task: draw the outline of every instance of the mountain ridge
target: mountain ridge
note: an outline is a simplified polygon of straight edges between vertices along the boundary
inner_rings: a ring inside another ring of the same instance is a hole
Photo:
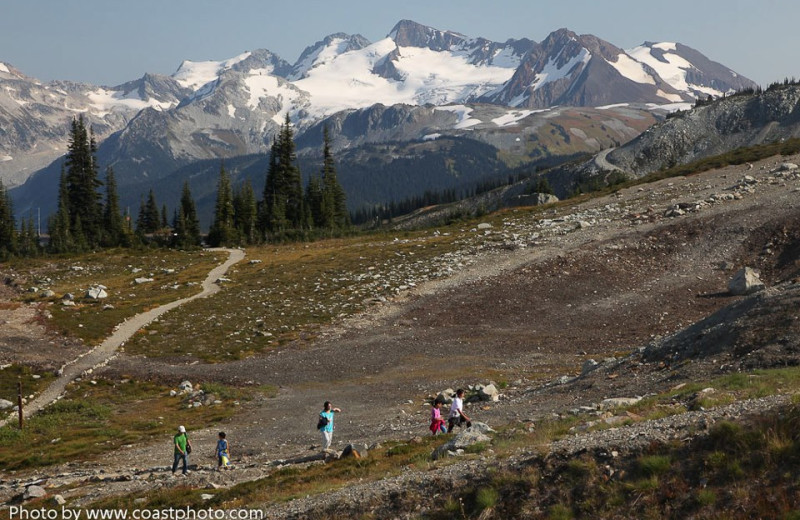
[[[405,140],[434,138],[438,135],[474,134],[477,140],[496,139],[498,130],[520,141],[523,154],[510,159],[515,162],[530,160],[524,153],[531,145],[513,135],[543,123],[525,117],[554,106],[596,106],[626,103],[638,110],[653,110],[671,102],[687,108],[695,99],[693,92],[727,92],[755,84],[721,65],[712,72],[698,71],[688,74],[693,65],[678,55],[685,46],[657,43],[661,67],[678,88],[672,86],[653,69],[612,44],[590,35],[579,36],[565,28],[553,32],[541,43],[526,39],[497,42],[436,29],[402,19],[385,38],[373,43],[359,35],[335,33],[306,48],[293,65],[266,49],[251,50],[223,61],[184,61],[172,75],[145,74],[142,78],[112,88],[57,82],[44,84],[0,71],[0,118],[1,127],[22,128],[18,135],[0,136],[0,177],[6,185],[21,187],[11,191],[23,211],[36,203],[35,195],[19,193],[33,190],[20,185],[63,155],[69,122],[78,112],[84,114],[99,140],[101,167],[113,166],[120,186],[127,185],[144,192],[148,181],[170,175],[193,161],[268,153],[273,136],[287,115],[291,118],[297,138],[308,144],[297,153],[316,155],[318,143],[303,138],[304,132],[357,111],[369,111],[379,107],[408,106],[415,115],[398,121],[385,120],[385,125],[405,125],[400,128],[378,127],[366,120],[361,128],[351,127],[350,137],[334,136],[335,151],[345,150],[359,142],[378,142],[390,135],[402,135]],[[482,122],[469,114],[496,114]],[[458,117],[428,110],[431,105]],[[507,144],[501,151],[506,155],[514,147]],[[596,145],[587,145],[586,152],[597,151]],[[609,62],[615,55],[625,63]],[[693,90],[694,81],[706,82]]]

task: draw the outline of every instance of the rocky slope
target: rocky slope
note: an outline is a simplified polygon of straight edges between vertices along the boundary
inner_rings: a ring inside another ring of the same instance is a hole
[[[383,284],[397,284],[397,297],[372,311],[337,324],[310,344],[291,346],[237,363],[180,365],[123,355],[104,368],[99,378],[141,377],[175,382],[175,377],[228,382],[241,378],[282,387],[277,397],[248,407],[226,428],[238,444],[240,470],[216,475],[204,461],[187,480],[171,480],[163,464],[170,458],[168,441],[129,447],[110,458],[8,476],[0,485],[4,501],[19,495],[33,482],[63,494],[70,505],[81,506],[104,496],[187,485],[193,487],[224,486],[256,480],[305,455],[315,435],[297,415],[313,417],[319,403],[328,398],[345,409],[336,434],[337,445],[366,445],[390,439],[407,440],[425,433],[428,397],[446,388],[487,382],[487,373],[509,382],[498,402],[469,405],[474,418],[496,427],[534,428],[554,415],[584,414],[602,421],[611,418],[598,410],[605,398],[635,398],[723,375],[797,363],[799,330],[797,321],[800,174],[779,169],[779,164],[799,157],[765,159],[750,170],[742,165],[623,190],[611,196],[553,208],[543,214],[508,211],[492,225],[463,229],[462,250],[442,258],[441,274],[414,288],[406,283],[424,267],[401,268],[397,259],[379,273]],[[438,464],[375,483],[355,483],[337,492],[311,496],[283,504],[255,504],[273,517],[313,518],[339,515],[420,516],[421,497],[463,488],[500,469],[518,471],[533,464],[547,464],[537,447],[522,447],[512,458],[497,461],[489,452],[454,465]],[[566,463],[589,448],[623,457],[659,443],[689,442],[707,435],[707,425],[720,419],[737,420],[782,406],[789,397],[777,396],[626,425],[620,421],[610,432],[579,432],[546,448]],[[745,265],[759,269],[768,291],[749,296],[733,296],[726,289],[735,269]],[[211,446],[216,428],[195,432],[195,443]],[[319,385],[320,360],[325,360],[326,381],[335,383]]]
[[[655,125],[628,143],[603,155],[604,165],[593,159],[575,168],[568,169],[555,174],[568,178],[597,175],[612,169],[618,169],[633,177],[640,177],[661,169],[688,163],[707,157],[728,153],[740,147],[770,143],[800,136],[800,86],[792,84],[774,86],[765,91],[727,97],[679,114]]]

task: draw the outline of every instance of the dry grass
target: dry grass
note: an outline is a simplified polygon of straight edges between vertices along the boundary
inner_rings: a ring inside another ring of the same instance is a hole
[[[185,424],[191,431],[218,423],[232,416],[236,411],[233,400],[248,400],[265,391],[274,396],[274,390],[260,388],[236,389],[210,384],[207,393],[214,393],[225,401],[223,405],[189,408],[181,395],[170,396],[170,388],[147,382],[128,380],[113,381],[100,378],[72,383],[67,387],[67,396],[26,421],[24,429],[20,431],[15,424],[0,428],[0,467],[9,470],[50,465],[75,460],[91,460],[133,444],[161,437],[168,439],[176,424]]]
[[[9,268],[25,280],[27,286],[51,289],[57,295],[47,301],[55,304],[51,307],[52,319],[47,323],[57,331],[69,336],[78,337],[90,345],[97,344],[110,334],[115,325],[136,314],[165,303],[195,294],[200,291],[200,284],[210,270],[225,259],[225,254],[200,251],[142,250],[109,250],[75,257],[58,259],[25,259],[10,263]],[[85,297],[86,290],[97,283],[107,287],[108,299],[94,300]],[[60,305],[61,298],[67,293],[74,294],[76,307],[65,307]],[[43,301],[40,293],[25,293],[22,298],[25,302]],[[133,281],[137,278],[153,278],[153,282],[137,284]]]
[[[247,261],[232,268],[222,292],[211,299],[192,302],[163,317],[149,328],[150,334],[136,336],[126,344],[126,352],[151,356],[190,356],[209,362],[221,362],[245,358],[295,340],[313,339],[321,326],[361,312],[370,305],[373,299],[390,297],[409,284],[418,283],[438,274],[430,271],[429,264],[456,248],[455,237],[426,233],[406,233],[396,239],[383,236],[374,236],[326,240],[308,244],[269,245],[247,250]],[[447,263],[443,257],[438,263]]]

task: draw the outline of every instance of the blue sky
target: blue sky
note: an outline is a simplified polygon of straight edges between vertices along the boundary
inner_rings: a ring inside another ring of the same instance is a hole
[[[481,36],[498,41],[525,37],[539,42],[557,28],[565,27],[581,34],[593,34],[623,48],[631,48],[647,40],[681,42],[763,85],[785,77],[800,76],[800,61],[795,56],[800,47],[800,32],[796,27],[800,14],[800,3],[796,0],[676,0],[653,2],[646,0],[479,0],[408,0],[385,2],[378,0],[142,0],[6,0],[0,11],[0,60],[18,68],[25,74],[45,81],[63,79],[112,86],[141,77],[145,73],[172,74],[184,59],[196,61],[225,59],[256,48],[267,48],[293,64],[305,47],[335,32],[360,34],[372,41],[380,40],[400,19],[408,19],[440,29],[456,31],[471,37]]]

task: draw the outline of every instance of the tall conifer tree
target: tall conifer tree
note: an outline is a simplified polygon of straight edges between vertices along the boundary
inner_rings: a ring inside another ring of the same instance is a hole
[[[129,246],[130,242],[126,232],[125,225],[120,209],[116,182],[113,169],[110,165],[106,170],[106,198],[103,217],[104,226],[104,237],[103,244],[110,247]]]
[[[49,246],[48,247],[51,252],[58,254],[67,253],[73,251],[75,247],[71,229],[69,209],[69,198],[65,168],[62,163],[59,185],[58,200],[58,206],[56,214],[51,217],[48,223],[48,228],[50,236]]]
[[[0,183],[0,260],[5,260],[17,251],[17,235],[13,211],[12,202],[8,193],[1,180]]]
[[[182,243],[183,246],[195,246],[200,245],[201,241],[200,229],[195,202],[191,194],[189,183],[185,180],[183,188],[180,205],[180,209],[179,214],[182,211],[185,224],[185,239]]]
[[[346,195],[343,189],[339,183],[337,173],[331,148],[331,141],[329,131],[327,125],[323,128],[323,156],[322,179],[323,203],[322,201],[323,226],[329,228],[344,228],[350,226],[350,219],[346,204]]]
[[[77,242],[85,243],[89,248],[99,245],[102,234],[102,213],[101,196],[97,189],[103,184],[98,177],[95,155],[97,147],[93,132],[87,130],[84,120],[82,115],[72,121],[66,163],[67,171],[66,176],[68,196],[68,210],[70,217],[70,225]],[[79,226],[81,231],[81,237],[77,236]]]
[[[287,113],[285,121],[272,146],[264,193],[264,213],[262,219],[264,229],[266,233],[279,233],[292,229],[301,229],[305,226],[307,213],[304,207],[301,173],[298,165],[290,120]]]
[[[222,163],[220,170],[220,174],[218,184],[214,219],[208,235],[208,241],[210,245],[215,247],[233,245],[238,241],[234,224],[234,212],[233,197],[230,179]]]
[[[248,179],[234,194],[233,200],[234,206],[234,225],[240,238],[247,244],[252,244],[257,242],[257,206],[254,191]]]

